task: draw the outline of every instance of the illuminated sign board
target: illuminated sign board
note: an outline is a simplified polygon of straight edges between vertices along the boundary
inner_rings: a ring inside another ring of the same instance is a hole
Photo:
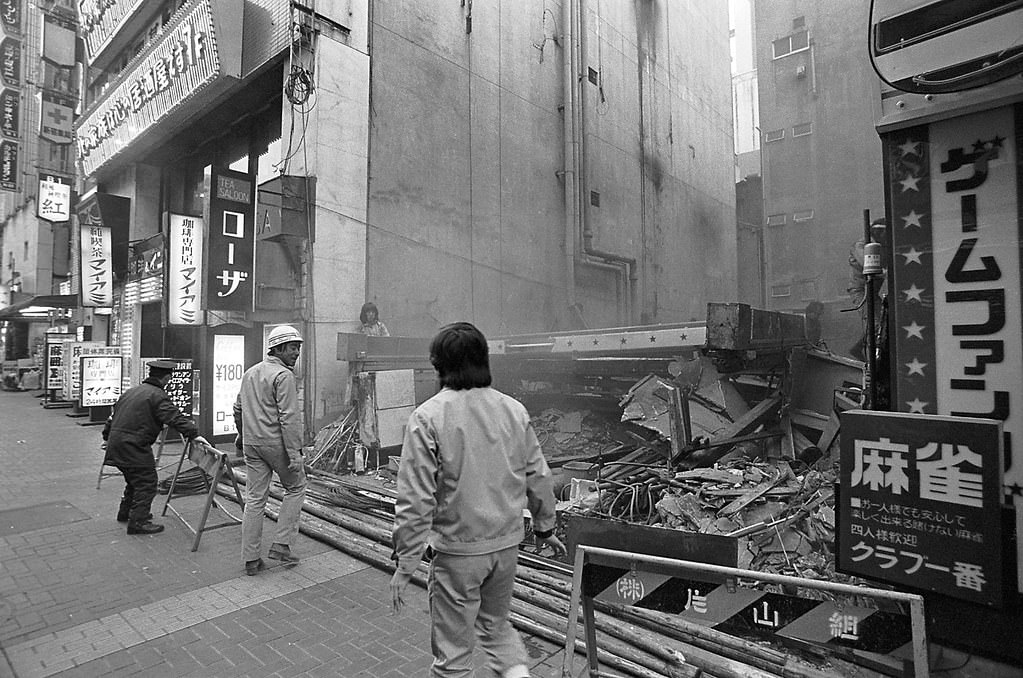
[[[233,415],[233,408],[239,391],[244,370],[245,338],[241,335],[215,335],[213,344],[213,372],[212,395],[213,407],[212,420],[213,436],[236,434]]]
[[[892,319],[893,409],[906,412],[988,418],[1003,421],[1007,454],[1003,493],[1023,502],[1023,305],[1021,281],[1017,147],[1023,106],[1008,106],[892,132],[883,136],[893,243],[890,291]]]
[[[252,311],[255,287],[253,283],[255,176],[223,169],[214,168],[211,177],[211,196],[209,202],[209,223],[208,268],[205,309],[213,310]]]
[[[143,4],[144,0],[79,0],[78,5],[79,20],[88,58],[91,63],[115,34],[121,25],[137,11]]]
[[[86,174],[91,174],[129,146],[159,122],[178,110],[193,96],[223,76],[237,77],[240,71],[240,33],[237,23],[242,14],[241,1],[203,0],[177,19],[132,70],[123,74],[121,79],[77,125],[77,153]],[[232,31],[215,29],[227,17],[233,17]]]

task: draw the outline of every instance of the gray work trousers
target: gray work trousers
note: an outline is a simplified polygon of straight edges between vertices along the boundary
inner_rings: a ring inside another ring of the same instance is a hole
[[[488,658],[488,669],[498,676],[512,666],[527,665],[528,657],[521,639],[509,620],[509,614],[517,563],[518,547],[514,546],[494,553],[475,556],[453,555],[438,552],[431,563],[429,579],[429,598],[432,624],[431,643],[434,659],[430,676],[465,678],[473,675],[472,654],[477,634],[481,645]]]
[[[242,530],[242,556],[244,562],[254,561],[261,557],[261,543],[265,507],[270,490],[272,475],[276,472],[285,492],[281,505],[274,542],[291,546],[298,532],[298,526],[306,488],[306,477],[304,468],[296,472],[288,470],[288,455],[281,447],[245,445],[243,447],[246,469],[246,488]]]

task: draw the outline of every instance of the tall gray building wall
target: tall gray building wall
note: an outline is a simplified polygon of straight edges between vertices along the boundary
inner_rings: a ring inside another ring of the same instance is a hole
[[[444,6],[407,0],[373,4],[370,47],[371,68],[367,266],[367,296],[381,306],[381,316],[396,334],[429,334],[445,321],[470,319],[492,334],[566,329],[578,317],[590,327],[704,318],[706,302],[734,299],[736,283],[733,162],[727,10],[722,2],[581,2],[581,205],[586,233],[566,234],[564,139],[563,12],[560,5],[542,0],[519,0]],[[567,242],[634,263],[631,282],[596,256],[596,265],[566,263]],[[570,314],[568,285],[574,277],[579,314]]]

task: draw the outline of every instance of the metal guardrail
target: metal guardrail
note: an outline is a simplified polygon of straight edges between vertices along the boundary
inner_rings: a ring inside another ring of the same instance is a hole
[[[579,545],[576,550],[573,574],[572,592],[566,638],[562,678],[574,678],[573,663],[580,604],[582,605],[586,652],[590,678],[605,676],[598,669],[593,595],[584,595],[584,570],[589,565],[601,565],[641,571],[652,571],[660,574],[701,573],[816,589],[844,595],[863,596],[909,604],[912,635],[914,678],[929,678],[928,649],[923,599],[920,595],[796,577],[642,554],[583,545]]]

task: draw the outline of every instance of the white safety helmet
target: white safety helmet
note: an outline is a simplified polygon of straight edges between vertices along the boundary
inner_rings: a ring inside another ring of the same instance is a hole
[[[267,346],[268,351],[273,348],[280,345],[291,342],[303,342],[303,339],[297,329],[289,325],[280,325],[272,329],[268,335]]]

